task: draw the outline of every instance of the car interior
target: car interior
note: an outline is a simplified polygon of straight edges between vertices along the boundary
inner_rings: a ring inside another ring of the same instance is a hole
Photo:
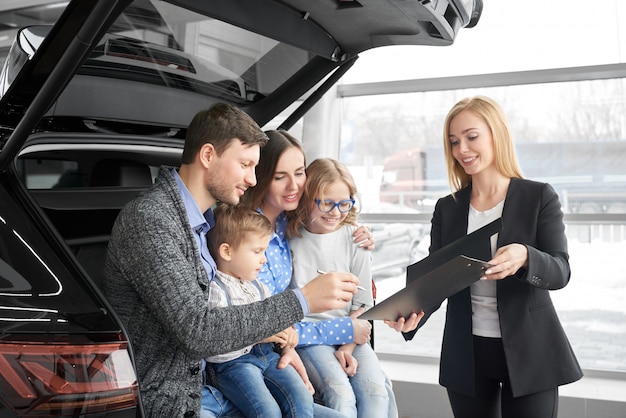
[[[130,151],[107,151],[96,145],[87,152],[83,149],[77,149],[72,152],[70,144],[62,151],[63,157],[59,158],[60,148],[48,149],[43,145],[36,145],[25,148],[18,162],[18,169],[25,183],[30,189],[32,195],[57,229],[66,243],[95,284],[100,287],[104,278],[103,269],[107,246],[113,224],[121,208],[138,194],[152,185],[160,164],[175,166],[179,165],[181,150],[174,148],[155,148],[152,153],[145,153],[145,147]]]

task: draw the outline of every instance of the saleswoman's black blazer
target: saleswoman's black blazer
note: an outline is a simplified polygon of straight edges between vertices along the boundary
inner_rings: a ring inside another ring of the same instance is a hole
[[[515,275],[497,281],[498,310],[503,344],[514,397],[518,397],[576,381],[582,377],[582,372],[554,309],[548,290],[562,289],[569,281],[570,271],[563,215],[556,191],[548,184],[513,178],[510,183],[503,209],[503,228],[498,237],[498,248],[511,243],[525,244],[528,249],[528,269],[523,268]],[[474,371],[470,290],[466,289],[448,298],[446,319],[440,364],[440,384],[451,390],[470,395],[474,395]],[[467,234],[471,186],[456,193],[456,201],[450,195],[439,200],[433,212],[430,253]],[[487,242],[484,248],[475,248],[466,255],[485,260],[491,259],[491,250]],[[427,311],[420,327],[426,320],[438,307]],[[406,340],[412,339],[416,331],[404,334]]]

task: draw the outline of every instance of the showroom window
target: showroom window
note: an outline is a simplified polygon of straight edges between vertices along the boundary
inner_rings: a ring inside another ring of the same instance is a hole
[[[518,156],[525,177],[551,183],[559,194],[566,219],[572,274],[570,285],[551,294],[559,315],[583,368],[626,371],[626,309],[620,297],[626,290],[626,274],[619,266],[620,255],[626,252],[626,179],[622,167],[626,154],[626,123],[622,93],[625,79],[614,79],[441,91],[346,97],[342,98],[342,130],[340,159],[348,163],[359,181],[365,222],[380,219],[387,221],[371,223],[378,245],[373,254],[374,276],[380,301],[404,286],[405,271],[401,266],[403,260],[416,261],[427,255],[431,214],[437,198],[449,194],[442,147],[442,123],[450,105],[464,97],[482,94],[492,97],[502,105],[509,119]],[[439,356],[445,313],[443,306],[419,332],[418,339],[408,343],[386,326],[376,323],[376,348],[378,352],[432,356]]]
[[[443,157],[442,136],[444,118],[454,103],[467,96],[487,95],[499,102],[507,114],[524,177],[551,183],[559,194],[565,217],[572,273],[570,285],[550,294],[583,369],[626,371],[626,308],[620,298],[626,291],[626,274],[618,262],[626,251],[626,176],[622,167],[626,157],[626,30],[626,5],[617,0],[603,0],[587,8],[583,2],[559,0],[541,5],[541,10],[519,3],[505,1],[486,4],[479,26],[457,38],[454,45],[444,48],[392,47],[365,52],[338,85],[337,96],[341,102],[341,124],[338,157],[349,165],[358,181],[363,203],[362,221],[371,224],[378,244],[373,256],[377,300],[382,300],[404,286],[405,272],[401,262],[419,260],[428,254],[430,219],[436,199],[450,193]],[[445,302],[410,343],[381,323],[375,322],[375,349],[380,353],[439,357],[445,317]],[[574,15],[567,19],[553,19],[565,10]],[[515,21],[503,17],[516,15]]]

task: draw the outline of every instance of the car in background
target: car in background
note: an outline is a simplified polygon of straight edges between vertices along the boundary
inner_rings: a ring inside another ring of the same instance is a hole
[[[280,128],[289,129],[351,66],[363,50],[395,44],[450,45],[461,28],[474,26],[480,15],[482,0],[449,0],[408,2],[401,0],[271,0],[156,1],[146,0],[73,0],[69,2],[50,1],[46,12],[57,11],[53,26],[41,26],[31,19],[27,28],[20,28],[6,59],[0,79],[0,399],[0,415],[4,418],[35,416],[122,418],[143,416],[132,345],[121,322],[101,292],[102,268],[110,231],[119,210],[137,194],[151,186],[158,165],[179,165],[186,127],[195,113],[223,101],[244,109],[263,127],[294,102],[306,97]],[[389,248],[381,234],[379,248]]]
[[[375,240],[375,246],[372,255],[372,272],[374,280],[377,281],[404,273],[407,266],[416,262],[428,255],[428,246],[424,247],[424,242],[428,242],[430,225],[417,222],[373,222],[368,224]],[[366,213],[377,214],[419,214],[419,211],[408,206],[382,202],[377,205],[368,205]]]

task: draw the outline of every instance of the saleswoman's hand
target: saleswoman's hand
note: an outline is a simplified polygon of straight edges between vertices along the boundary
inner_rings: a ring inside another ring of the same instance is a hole
[[[407,318],[400,317],[397,321],[384,320],[384,323],[393,329],[399,332],[408,332],[413,330],[418,326],[419,322],[424,315],[423,310],[418,313],[413,313]]]
[[[480,280],[499,280],[513,275],[522,267],[526,267],[528,262],[528,252],[527,247],[521,244],[514,243],[498,248],[494,256],[488,263],[494,265],[486,270],[484,275]]]

